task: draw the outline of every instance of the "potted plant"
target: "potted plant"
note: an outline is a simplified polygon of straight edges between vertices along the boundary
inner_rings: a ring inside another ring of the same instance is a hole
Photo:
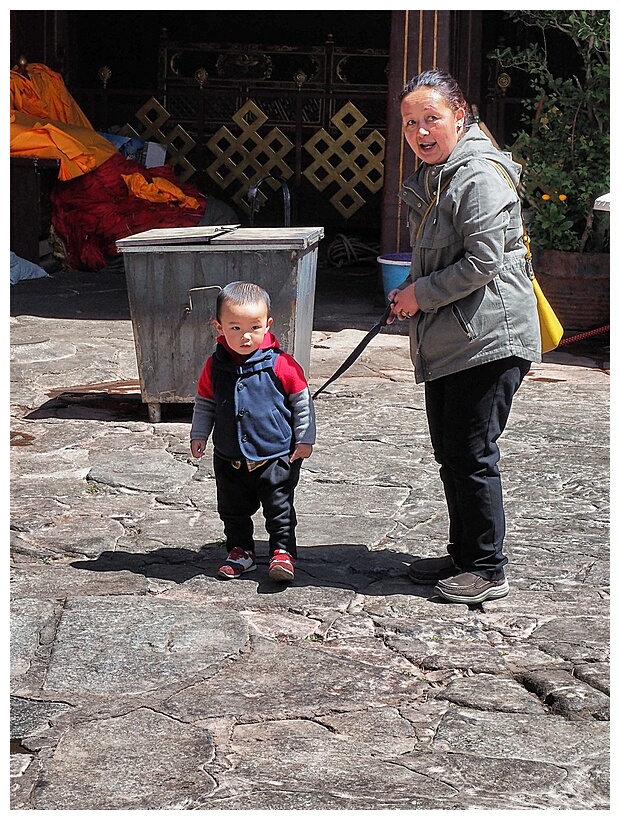
[[[557,11],[507,11],[508,17],[536,36],[537,41],[524,47],[496,49],[491,55],[504,70],[512,68],[526,73],[530,96],[524,100],[523,128],[506,147],[524,167],[521,185],[525,219],[531,239],[535,270],[543,288],[565,327],[580,330],[609,322],[609,214],[594,210],[595,199],[610,191],[610,11],[604,10]]]

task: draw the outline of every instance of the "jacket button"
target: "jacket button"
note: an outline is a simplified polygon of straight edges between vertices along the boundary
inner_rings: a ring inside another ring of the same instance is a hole
[[[239,383],[237,386],[237,390],[240,391],[244,389],[244,387],[243,383]]]
[[[417,207],[420,208],[422,207],[422,203],[420,202],[418,202]]]
[[[246,410],[245,409],[241,409],[238,414],[239,417],[241,417],[245,414]]]
[[[240,439],[244,442],[248,442],[246,441],[248,440],[246,435],[245,435]]]

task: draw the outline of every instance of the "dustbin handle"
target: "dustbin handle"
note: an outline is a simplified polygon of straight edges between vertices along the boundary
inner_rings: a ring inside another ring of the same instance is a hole
[[[191,296],[192,292],[208,290],[214,289],[220,291],[222,290],[221,286],[216,285],[212,286],[208,286],[193,288],[188,291],[188,298],[189,304],[185,307],[184,312],[185,315],[189,314],[193,308]]]
[[[236,231],[240,226],[240,224],[233,224],[235,225],[222,226],[218,227],[213,233],[204,237],[205,244],[210,244],[211,240],[218,238],[224,234]]]

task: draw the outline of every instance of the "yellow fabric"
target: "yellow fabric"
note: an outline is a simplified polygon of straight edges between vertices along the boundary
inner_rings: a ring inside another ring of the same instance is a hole
[[[545,296],[536,278],[533,278],[533,287],[537,300],[537,304],[541,337],[541,347],[542,353],[549,352],[557,348],[563,336],[564,331],[562,326]]]
[[[39,63],[32,63],[27,66],[28,78],[16,71],[11,69],[10,76],[11,102],[11,111],[15,110],[35,116],[85,127],[92,130],[92,126],[73,98],[69,93],[60,74]]]
[[[165,179],[160,177],[153,177],[152,182],[149,183],[141,173],[134,173],[129,175],[121,174],[121,175],[131,193],[137,197],[154,202],[177,202],[181,208],[198,209],[200,204],[195,198],[185,195],[183,191],[172,183]]]
[[[82,126],[72,125],[17,112],[12,112],[10,126],[10,156],[16,156],[60,159],[59,179],[68,180],[93,170],[118,152],[111,143],[92,129]]]
[[[41,64],[28,65],[29,78],[24,77],[16,71],[11,72],[10,156],[15,156],[60,159],[59,179],[68,180],[93,170],[112,156],[119,153],[109,141],[97,133],[67,90],[60,75]]]

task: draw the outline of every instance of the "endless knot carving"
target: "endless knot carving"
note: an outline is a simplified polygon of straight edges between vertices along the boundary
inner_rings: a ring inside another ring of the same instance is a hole
[[[358,137],[358,132],[368,121],[352,103],[348,102],[330,120],[342,134],[335,140],[325,129],[321,129],[305,143],[304,147],[314,159],[313,163],[304,170],[304,176],[321,192],[333,183],[340,189],[329,199],[333,206],[347,219],[366,203],[357,189],[361,184],[373,193],[379,191],[383,184],[383,164],[385,149],[385,138],[375,129],[363,140]]]
[[[187,181],[197,169],[189,162],[186,156],[196,144],[192,137],[178,123],[169,133],[164,133],[163,127],[170,118],[170,114],[166,110],[155,98],[150,98],[135,114],[136,119],[144,126],[144,131],[140,134],[130,125],[126,123],[121,131],[123,135],[140,139],[145,141],[154,140],[165,146],[169,156],[168,163],[172,166],[182,182]]]
[[[280,178],[287,179],[294,173],[285,161],[286,156],[294,146],[279,128],[273,128],[264,136],[259,135],[259,129],[267,122],[267,117],[255,103],[250,100],[235,113],[232,119],[242,132],[236,137],[227,126],[222,126],[206,144],[217,158],[207,169],[209,175],[223,190],[234,182],[242,183],[231,199],[243,210],[249,212],[249,204],[244,197],[250,184],[278,169]],[[277,189],[280,183],[270,178],[265,181],[273,189]],[[261,191],[258,199],[266,199]]]

